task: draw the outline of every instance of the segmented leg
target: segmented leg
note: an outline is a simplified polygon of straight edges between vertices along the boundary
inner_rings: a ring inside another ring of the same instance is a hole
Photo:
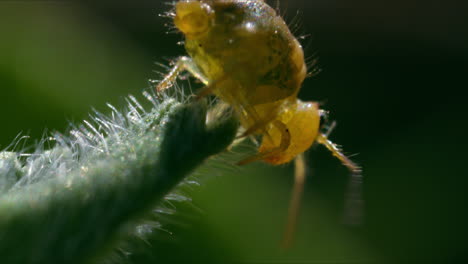
[[[288,216],[285,230],[282,242],[282,248],[289,248],[293,240],[294,235],[298,216],[300,209],[300,205],[302,198],[304,187],[306,172],[306,166],[303,152],[295,158],[294,188],[293,186],[292,194],[289,206]]]
[[[326,134],[319,134],[317,138],[317,142],[325,146],[332,154],[334,156],[340,160],[342,164],[350,170],[351,174],[350,180],[348,186],[345,203],[345,210],[344,221],[349,224],[353,224],[354,225],[362,223],[363,208],[362,191],[362,169],[342,153],[340,148],[335,144],[329,140]]]
[[[275,155],[279,153],[285,152],[290,145],[291,141],[291,136],[289,131],[286,125],[282,122],[278,120],[276,120],[271,123],[281,131],[281,137],[280,146],[276,147],[270,151],[257,154],[240,161],[236,164],[239,165],[244,165],[255,161],[262,160],[270,156],[271,156]]]
[[[169,88],[173,85],[180,73],[185,70],[189,72],[192,75],[203,83],[203,84],[208,85],[209,81],[203,74],[190,57],[183,56],[178,58],[172,69],[170,71],[165,77],[156,87],[157,92],[160,92]]]

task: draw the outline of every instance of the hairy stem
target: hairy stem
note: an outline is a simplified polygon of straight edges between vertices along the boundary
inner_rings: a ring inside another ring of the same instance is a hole
[[[0,263],[82,263],[90,261],[108,251],[130,227],[130,223],[147,213],[173,188],[208,157],[225,149],[233,141],[237,128],[237,122],[232,118],[227,118],[205,125],[206,106],[203,102],[182,104],[168,98],[149,112],[143,111],[138,103],[131,104],[127,112],[114,111],[111,117],[106,118],[101,115],[95,117],[93,126],[86,122],[84,126],[72,131],[73,138],[65,140],[59,134],[54,138],[60,143],[50,150],[37,152],[20,165],[18,155],[4,152],[0,163],[0,205]],[[15,177],[20,177],[16,184],[11,184]]]

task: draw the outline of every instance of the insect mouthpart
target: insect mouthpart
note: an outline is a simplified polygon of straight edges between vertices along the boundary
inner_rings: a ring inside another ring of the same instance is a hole
[[[176,26],[186,37],[191,38],[195,38],[208,31],[210,26],[213,15],[213,11],[208,4],[197,1],[189,1],[187,2],[178,2],[176,5],[176,15],[174,21]]]

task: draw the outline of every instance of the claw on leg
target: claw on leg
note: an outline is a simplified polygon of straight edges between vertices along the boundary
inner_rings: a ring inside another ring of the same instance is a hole
[[[173,67],[170,71],[165,77],[156,87],[156,91],[159,92],[163,91],[171,87],[174,83],[182,71],[186,70],[197,79],[206,85],[208,85],[208,81],[206,77],[202,74],[200,70],[195,64],[190,57],[183,56],[178,58]]]

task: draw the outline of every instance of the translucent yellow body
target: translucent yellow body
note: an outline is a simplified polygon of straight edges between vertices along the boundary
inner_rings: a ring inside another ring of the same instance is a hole
[[[306,67],[302,47],[291,33],[283,20],[272,8],[262,1],[256,0],[204,0],[200,1],[181,1],[176,4],[175,26],[185,35],[185,47],[200,75],[207,79],[211,92],[232,106],[238,114],[247,134],[258,134],[263,135],[262,143],[259,149],[259,155],[251,160],[261,159],[272,164],[287,163],[309,148],[315,140],[319,131],[320,116],[317,104],[301,102],[296,96],[306,75]]]
[[[252,135],[262,135],[262,142],[256,155],[243,160],[238,164],[245,164],[257,160],[261,160],[274,165],[286,163],[295,159],[295,182],[284,240],[285,247],[291,243],[305,177],[305,163],[302,154],[315,142],[323,145],[349,169],[352,173],[349,189],[352,195],[351,206],[352,212],[348,212],[350,222],[356,222],[359,215],[361,169],[346,157],[337,146],[328,139],[328,133],[320,133],[320,112],[318,104],[313,102],[302,102],[297,96],[307,72],[302,48],[281,17],[262,0],[181,0],[175,4],[174,24],[185,36],[185,47],[190,57],[180,57],[166,77],[158,85],[156,90],[160,91],[170,87],[181,71],[186,70],[206,85],[198,94],[199,97],[214,94],[232,107],[240,118],[241,124],[245,130],[243,136]]]

